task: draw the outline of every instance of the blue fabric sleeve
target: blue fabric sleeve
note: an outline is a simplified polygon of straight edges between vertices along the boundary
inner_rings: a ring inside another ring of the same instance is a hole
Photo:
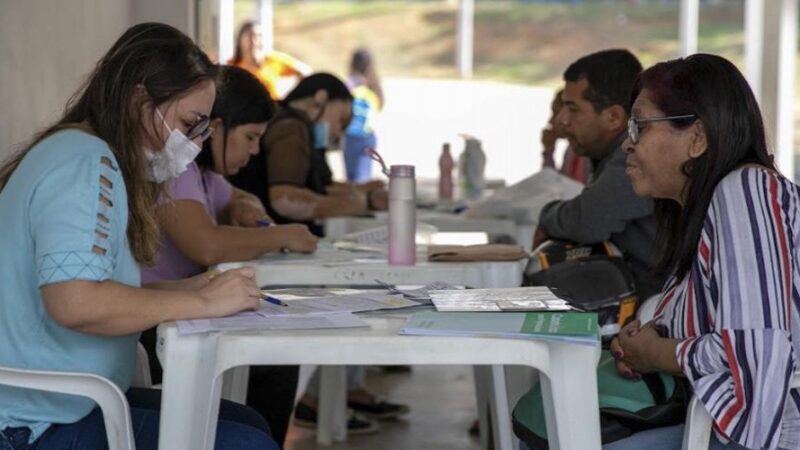
[[[46,174],[38,184],[30,200],[29,209],[30,228],[34,242],[39,286],[71,280],[103,281],[110,278],[114,269],[118,248],[124,241],[127,222],[115,209],[123,208],[126,201],[124,182],[111,153],[97,151],[80,155],[54,168]]]

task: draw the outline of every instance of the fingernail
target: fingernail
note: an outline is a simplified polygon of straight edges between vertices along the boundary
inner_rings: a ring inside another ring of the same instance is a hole
[[[624,357],[624,353],[622,351],[616,350],[618,351],[613,351],[612,353],[616,360],[617,359],[621,359]]]
[[[630,370],[624,370],[622,373],[623,376],[628,379],[636,379],[636,375]]]

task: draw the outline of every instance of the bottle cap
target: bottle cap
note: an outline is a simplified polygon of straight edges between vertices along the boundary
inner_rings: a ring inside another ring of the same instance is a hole
[[[415,167],[412,165],[392,165],[390,169],[390,177],[404,177],[413,178],[415,175]]]

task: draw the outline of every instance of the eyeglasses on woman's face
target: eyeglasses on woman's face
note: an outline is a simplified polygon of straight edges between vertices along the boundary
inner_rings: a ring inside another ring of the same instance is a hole
[[[696,114],[687,114],[683,115],[679,115],[662,117],[648,118],[636,118],[632,117],[628,119],[627,127],[628,131],[628,135],[631,142],[634,145],[638,143],[640,138],[640,124],[642,123],[662,121],[673,120],[680,120],[692,118],[696,118]]]

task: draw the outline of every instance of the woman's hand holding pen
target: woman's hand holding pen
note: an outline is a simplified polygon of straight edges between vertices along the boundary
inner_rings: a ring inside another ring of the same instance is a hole
[[[260,201],[256,198],[246,197],[242,196],[231,202],[230,207],[230,220],[232,225],[247,227],[257,227],[259,221],[271,221]]]
[[[289,252],[302,253],[313,253],[317,247],[318,238],[309,231],[307,226],[300,224],[289,224],[287,225],[280,225],[271,227],[271,229],[282,234],[281,238],[282,248]]]
[[[197,290],[203,305],[205,317],[222,317],[238,313],[247,310],[254,310],[258,308],[262,294],[255,281],[255,272],[253,268],[245,267],[231,270],[217,274],[212,274],[207,285]]]

